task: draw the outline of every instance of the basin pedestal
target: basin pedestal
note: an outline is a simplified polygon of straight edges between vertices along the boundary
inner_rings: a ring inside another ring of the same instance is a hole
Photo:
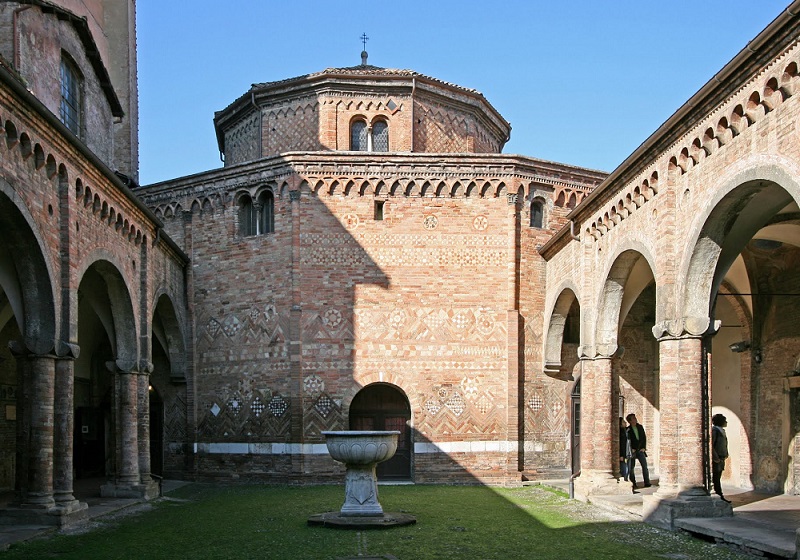
[[[384,513],[378,499],[376,468],[378,463],[390,459],[396,451],[400,431],[329,431],[322,434],[326,436],[326,444],[333,459],[346,464],[345,487],[345,501],[340,511],[342,516],[379,516]]]
[[[308,520],[309,525],[357,529],[386,528],[416,523],[416,517],[403,513],[385,513],[378,500],[376,465],[391,458],[397,450],[399,431],[329,431],[324,433],[329,453],[333,459],[346,464],[345,487],[345,501],[340,511],[313,515]]]

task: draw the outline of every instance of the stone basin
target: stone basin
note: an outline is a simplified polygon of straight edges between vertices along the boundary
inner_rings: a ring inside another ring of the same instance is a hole
[[[375,470],[377,463],[390,459],[396,452],[400,431],[324,431],[327,446],[332,459],[346,464],[345,487],[345,500],[339,515],[347,517],[356,517],[383,516],[383,509],[378,500],[377,478]]]
[[[332,458],[347,465],[363,465],[376,464],[387,460],[394,456],[398,443],[399,431],[325,431],[327,448]]]

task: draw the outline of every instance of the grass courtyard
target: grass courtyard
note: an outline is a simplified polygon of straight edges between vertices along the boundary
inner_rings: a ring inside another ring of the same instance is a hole
[[[102,518],[81,529],[17,545],[0,555],[0,560],[59,558],[80,560],[95,559],[336,559],[358,557],[407,560],[448,559],[590,559],[614,558],[725,559],[748,558],[738,552],[675,533],[660,530],[639,522],[625,521],[589,505],[567,499],[566,495],[539,487],[505,488],[450,486],[380,486],[380,501],[386,511],[404,511],[417,516],[417,525],[386,530],[352,531],[306,526],[310,514],[338,510],[343,500],[343,486],[224,486],[192,484],[178,489],[134,514]]]

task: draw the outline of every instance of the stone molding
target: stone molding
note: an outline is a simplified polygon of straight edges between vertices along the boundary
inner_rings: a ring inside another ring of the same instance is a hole
[[[658,340],[686,338],[699,338],[707,334],[711,334],[719,329],[721,322],[717,320],[712,323],[710,317],[682,317],[682,318],[671,320],[667,320],[657,323],[652,329],[654,337]]]

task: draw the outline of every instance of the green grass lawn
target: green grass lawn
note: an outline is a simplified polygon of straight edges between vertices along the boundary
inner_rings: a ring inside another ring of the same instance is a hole
[[[308,515],[338,510],[343,501],[343,486],[280,487],[276,486],[219,486],[192,484],[177,490],[142,513],[101,520],[92,530],[78,534],[58,535],[14,546],[0,556],[0,560],[57,558],[62,559],[333,559],[353,557],[394,557],[400,560],[453,559],[636,559],[722,559],[747,558],[728,549],[636,522],[610,521],[608,515],[589,505],[569,500],[562,494],[535,487],[507,489],[472,486],[380,486],[380,501],[386,511],[405,511],[418,517],[416,525],[385,530],[355,531],[306,526]]]

